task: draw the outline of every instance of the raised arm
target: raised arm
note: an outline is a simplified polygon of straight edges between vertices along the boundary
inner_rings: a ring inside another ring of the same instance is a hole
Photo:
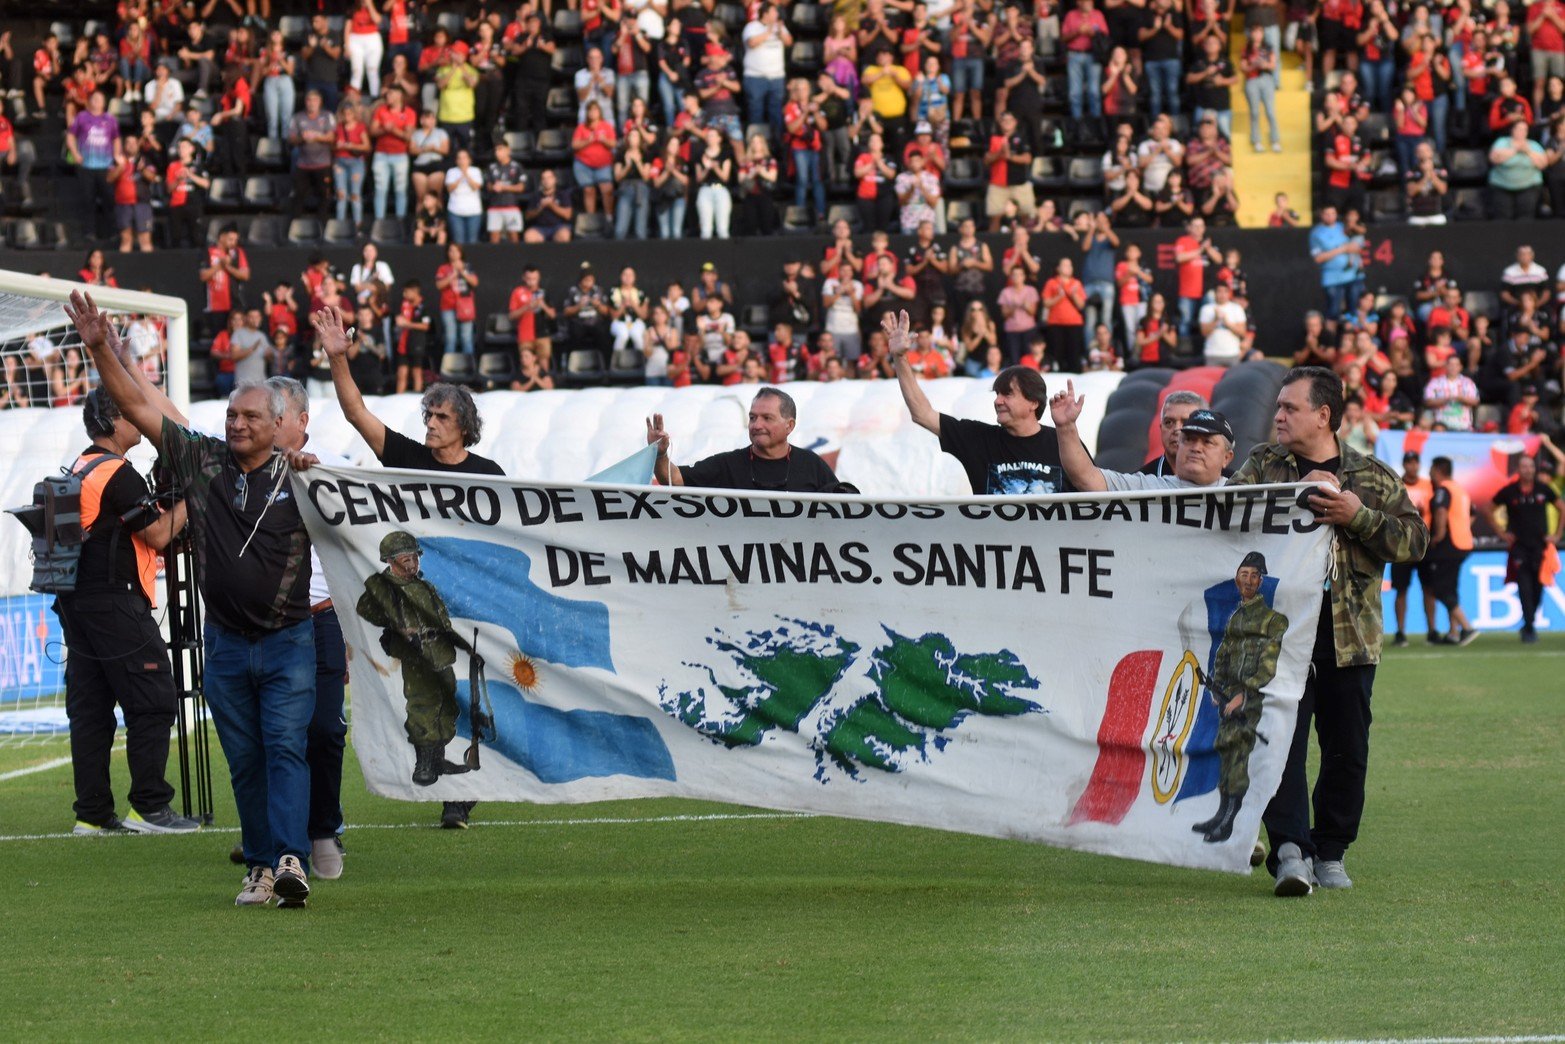
[[[887,312],[882,319],[882,327],[887,337],[894,368],[904,400],[915,423],[938,436],[940,432],[940,415],[929,402],[922,388],[918,377],[905,357],[912,346],[910,317],[905,309],[895,314]]]
[[[669,454],[670,437],[664,426],[663,417],[660,413],[656,413],[646,420],[647,430],[647,443],[657,447],[657,455],[654,467],[654,476],[661,485],[680,486],[684,484],[680,469],[672,462]]]
[[[344,416],[361,435],[377,458],[383,453],[386,440],[386,426],[368,410],[352,376],[349,366],[349,338],[345,328],[343,313],[334,306],[326,306],[310,315],[310,321],[328,358],[337,397]]]
[[[1071,483],[1077,490],[1086,492],[1107,490],[1107,484],[1102,472],[1093,462],[1077,432],[1076,423],[1082,412],[1084,397],[1075,394],[1072,380],[1067,380],[1065,389],[1051,397],[1049,405],[1051,417],[1057,431],[1061,463]]]
[[[90,294],[74,290],[64,310],[74,324],[99,373],[101,383],[122,413],[154,447],[161,448],[163,414],[147,399],[116,356],[110,344],[113,328],[107,314],[99,311]]]

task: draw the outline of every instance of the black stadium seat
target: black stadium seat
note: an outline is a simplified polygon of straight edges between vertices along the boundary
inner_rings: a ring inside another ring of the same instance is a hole
[[[444,352],[441,357],[439,373],[441,379],[454,384],[471,385],[477,381],[477,373],[474,356],[463,352]]]
[[[248,229],[242,237],[247,245],[253,247],[280,247],[287,243],[287,229],[283,219],[270,215],[261,215],[254,218],[249,224]]]
[[[244,184],[239,178],[225,177],[213,178],[209,187],[206,205],[208,209],[217,212],[232,212],[241,209]]]
[[[300,217],[290,221],[287,234],[287,240],[291,245],[307,247],[319,245],[322,235],[321,223],[313,217]]]
[[[642,352],[631,346],[612,353],[607,378],[610,383],[621,384],[641,384],[645,379],[645,357]]]
[[[486,351],[479,357],[478,374],[482,387],[486,390],[509,388],[517,373],[516,353],[514,349],[502,351]]]
[[[515,329],[507,312],[497,312],[486,315],[483,331],[483,342],[486,346],[498,348],[507,347],[515,343]]]
[[[391,216],[374,220],[369,238],[378,245],[398,245],[404,243],[406,239],[402,220]]]
[[[575,386],[600,383],[606,377],[606,369],[602,355],[597,349],[575,349],[570,351],[566,359],[562,382]]]
[[[331,219],[326,223],[323,238],[327,245],[338,246],[353,245],[358,239],[357,226],[350,220]]]
[[[812,40],[798,40],[793,45],[790,51],[789,64],[792,70],[802,75],[813,76],[823,67],[823,48],[820,42]]]
[[[267,211],[275,209],[279,202],[279,194],[272,176],[258,175],[247,178],[244,183],[243,194],[243,204],[248,210]]]
[[[594,213],[581,211],[576,214],[574,222],[574,238],[578,240],[599,240],[608,238],[611,230],[604,214],[600,212]]]

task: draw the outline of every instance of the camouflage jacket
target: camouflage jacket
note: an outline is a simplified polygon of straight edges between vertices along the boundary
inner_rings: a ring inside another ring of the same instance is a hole
[[[364,592],[356,606],[359,616],[367,622],[384,630],[391,638],[392,646],[401,652],[420,656],[430,668],[439,670],[451,666],[455,660],[453,633],[445,605],[433,586],[421,578],[403,579],[394,576],[388,568],[367,578]]]
[[[1275,676],[1282,642],[1288,626],[1288,619],[1266,605],[1264,598],[1256,597],[1240,605],[1230,618],[1217,650],[1211,678],[1211,687],[1222,703],[1241,693],[1245,696],[1242,713],[1259,713],[1261,701],[1260,692]]]
[[[1338,438],[1340,485],[1358,496],[1363,505],[1347,525],[1336,528],[1329,592],[1338,667],[1379,663],[1383,633],[1381,590],[1385,562],[1415,562],[1422,559],[1430,538],[1426,526],[1407,495],[1400,478],[1384,464],[1349,447]],[[1231,480],[1232,484],[1294,483],[1300,480],[1296,457],[1277,443],[1258,445]]]

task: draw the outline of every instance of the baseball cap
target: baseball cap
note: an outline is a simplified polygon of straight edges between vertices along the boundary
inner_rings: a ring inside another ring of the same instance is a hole
[[[1530,396],[1537,396],[1539,393],[1538,389],[1535,385],[1530,384],[1522,386],[1520,393],[1523,397]]]
[[[1235,440],[1231,425],[1221,413],[1207,409],[1193,411],[1186,419],[1182,427],[1182,431],[1208,435],[1220,435],[1225,437],[1231,442]]]
[[[1408,463],[1417,462],[1421,460],[1420,454],[1415,451],[1406,451],[1403,455],[1402,460],[1404,464]]]
[[[715,262],[707,261],[702,264],[701,269],[702,272],[711,271],[715,271],[716,269]]]
[[[452,46],[452,51],[460,56],[465,57],[469,54],[470,50],[469,45],[464,41],[458,40]]]
[[[919,121],[915,126],[915,135],[932,134],[933,130],[931,124],[927,121]]]

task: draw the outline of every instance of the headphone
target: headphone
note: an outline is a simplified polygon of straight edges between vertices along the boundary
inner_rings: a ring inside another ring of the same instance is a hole
[[[83,422],[88,435],[92,438],[102,438],[112,436],[115,431],[115,420],[117,415],[107,394],[101,387],[90,392],[84,401]]]

